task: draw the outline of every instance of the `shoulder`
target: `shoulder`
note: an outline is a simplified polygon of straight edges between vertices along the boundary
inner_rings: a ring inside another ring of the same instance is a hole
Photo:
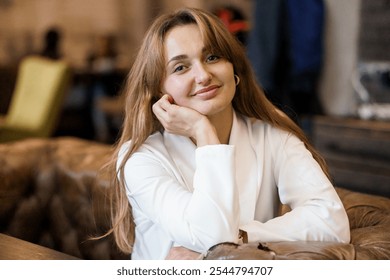
[[[241,117],[245,122],[248,129],[251,141],[251,145],[258,154],[268,155],[275,159],[280,158],[288,157],[296,153],[300,154],[304,154],[309,153],[303,141],[297,137],[294,133],[284,130],[269,123],[261,120],[247,117]]]
[[[155,133],[149,136],[141,146],[141,147],[134,152],[128,161],[133,158],[137,158],[144,157],[142,158],[151,157],[166,157],[167,153],[164,143],[163,135],[159,132],[155,132]],[[126,156],[128,154],[132,144],[131,139],[122,145],[119,150],[118,155],[118,162],[121,162]]]
[[[144,152],[150,150],[160,150],[164,148],[163,139],[163,135],[159,132],[155,132],[149,136],[141,146],[136,152]],[[131,147],[132,143],[132,140],[130,140],[126,142],[120,147],[120,154],[126,153]]]

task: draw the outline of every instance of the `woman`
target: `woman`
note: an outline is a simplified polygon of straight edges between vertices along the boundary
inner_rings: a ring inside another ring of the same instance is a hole
[[[311,147],[300,129],[265,98],[264,93],[257,84],[243,48],[215,16],[197,9],[184,9],[175,13],[159,17],[148,31],[127,81],[126,90],[125,118],[122,135],[118,143],[114,161],[117,172],[115,184],[116,189],[115,208],[113,215],[113,232],[118,246],[125,252],[131,252],[133,259],[194,258],[219,242],[240,242],[240,233],[245,233],[249,242],[258,241],[313,240],[349,242],[349,224],[344,208],[328,178],[324,162],[315,150]],[[290,206],[292,211],[277,218],[280,202]],[[135,239],[133,245],[133,238],[132,218],[135,224]]]

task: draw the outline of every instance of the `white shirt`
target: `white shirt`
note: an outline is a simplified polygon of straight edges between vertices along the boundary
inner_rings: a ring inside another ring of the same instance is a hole
[[[189,138],[172,134],[158,132],[150,136],[141,147],[125,164],[125,180],[128,198],[131,205],[135,224],[135,242],[131,259],[164,259],[172,246],[182,246],[203,253],[218,242],[238,242],[239,228],[247,232],[249,242],[255,241],[264,242],[308,240],[349,242],[350,236],[348,218],[341,202],[332,185],[303,143],[295,136],[258,120],[249,119],[235,113],[230,139],[228,145],[210,145],[197,148]],[[280,202],[290,206],[293,210],[277,218]],[[118,162],[121,161],[130,144],[129,142],[122,147]]]

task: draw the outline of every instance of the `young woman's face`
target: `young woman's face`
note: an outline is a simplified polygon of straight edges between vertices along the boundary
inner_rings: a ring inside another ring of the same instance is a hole
[[[171,95],[177,105],[191,108],[205,115],[210,116],[217,114],[222,113],[226,110],[231,110],[231,102],[234,96],[236,88],[233,65],[225,59],[205,49],[198,27],[194,24],[175,27],[166,34],[165,42],[166,74],[162,86],[162,93]]]

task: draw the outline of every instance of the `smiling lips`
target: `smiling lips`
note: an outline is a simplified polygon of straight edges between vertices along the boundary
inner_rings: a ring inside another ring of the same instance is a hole
[[[213,85],[206,88],[201,89],[195,92],[192,96],[197,96],[201,97],[205,99],[207,99],[211,98],[215,96],[217,91],[220,87],[219,85]]]

